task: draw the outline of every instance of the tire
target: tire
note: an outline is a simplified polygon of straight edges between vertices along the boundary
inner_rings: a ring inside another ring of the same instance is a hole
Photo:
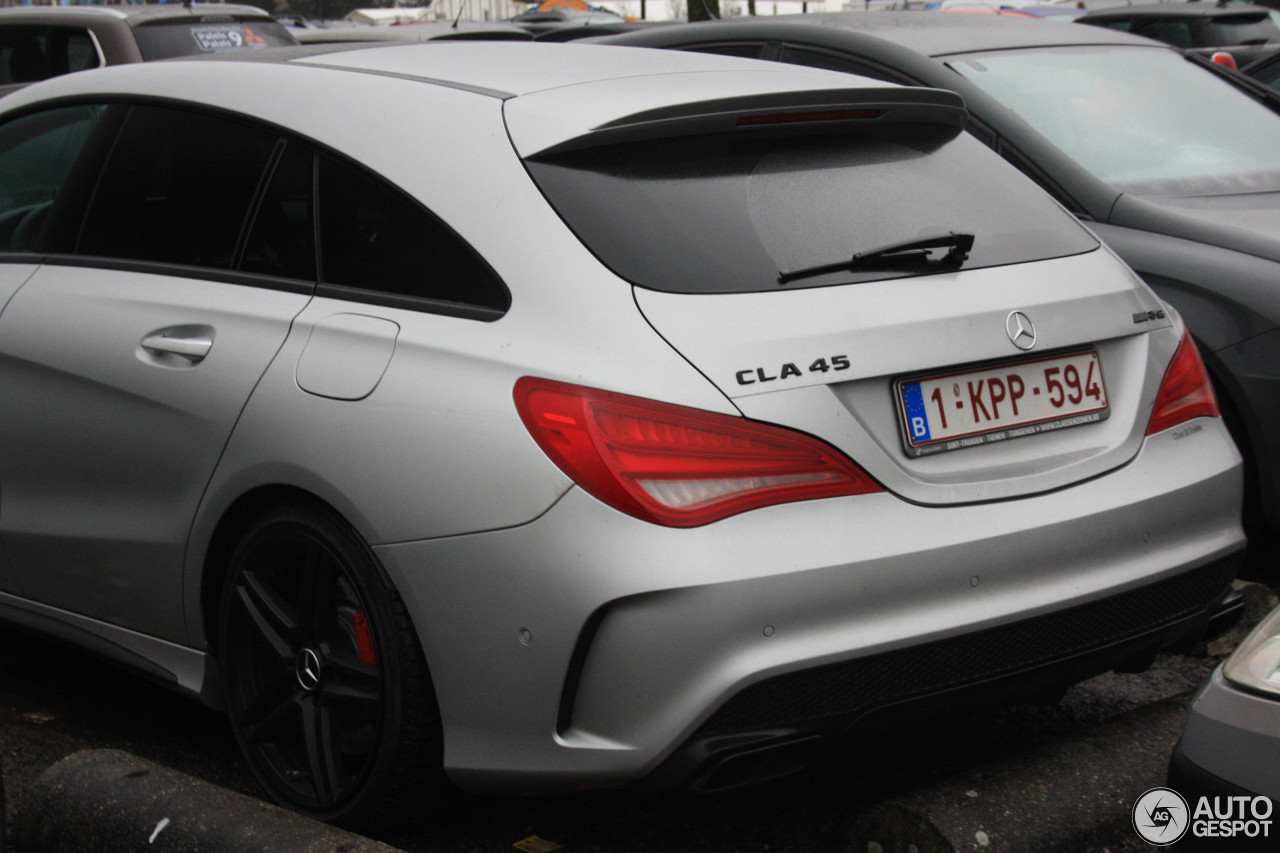
[[[428,809],[443,785],[442,740],[438,710],[424,658],[402,602],[387,582],[370,549],[348,524],[325,506],[294,506],[266,511],[251,524],[231,556],[219,613],[219,665],[232,728],[246,761],[265,790],[280,805],[325,821],[347,826],[405,824]]]

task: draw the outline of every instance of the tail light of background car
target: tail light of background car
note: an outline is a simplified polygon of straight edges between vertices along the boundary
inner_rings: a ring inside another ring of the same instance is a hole
[[[1220,417],[1220,412],[1208,373],[1189,333],[1185,333],[1165,373],[1145,434],[1151,435],[1196,417]]]
[[[1230,53],[1223,51],[1213,52],[1211,57],[1211,61],[1222,66],[1234,71],[1238,70],[1236,60]]]
[[[538,378],[524,377],[515,384],[514,399],[521,418],[540,447],[578,485],[612,507],[644,520],[672,527],[698,526],[752,509],[787,502],[882,491],[881,487],[842,453],[809,435],[740,418]]]

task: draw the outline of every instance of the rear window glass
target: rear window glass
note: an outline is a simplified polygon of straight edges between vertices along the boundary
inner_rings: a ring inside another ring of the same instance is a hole
[[[1280,28],[1268,15],[1262,14],[1217,17],[1208,23],[1207,31],[1206,46],[1229,46],[1261,44],[1280,40]]]
[[[166,21],[141,25],[134,29],[134,35],[143,58],[149,61],[179,56],[193,55],[297,44],[296,39],[278,22],[260,19],[237,20],[219,16],[214,18]]]
[[[619,276],[644,287],[673,293],[776,291],[780,272],[836,262],[885,245],[950,231],[975,235],[966,269],[1023,262],[1092,251],[1099,244],[1034,184],[968,135],[926,141],[918,129],[909,136],[869,138],[831,136],[745,140],[740,137],[665,140],[575,152],[527,162],[530,173],[558,212],[586,245]],[[919,271],[876,269],[808,277],[786,285],[795,288],[923,274]]]

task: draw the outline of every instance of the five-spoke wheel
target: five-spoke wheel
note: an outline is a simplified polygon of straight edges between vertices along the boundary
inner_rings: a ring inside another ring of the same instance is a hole
[[[384,580],[371,552],[350,527],[331,511],[315,507],[286,507],[264,513],[248,530],[232,557],[220,613],[220,666],[234,733],[254,773],[276,802],[322,819],[351,825],[383,811],[395,806],[397,794],[438,780],[440,760],[439,724],[424,661],[400,601]]]

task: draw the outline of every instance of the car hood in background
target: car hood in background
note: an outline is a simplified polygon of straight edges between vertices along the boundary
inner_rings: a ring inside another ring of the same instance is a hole
[[[1232,250],[1274,261],[1280,262],[1280,192],[1194,196],[1138,196],[1126,194],[1118,198],[1108,224],[1158,233]]]

